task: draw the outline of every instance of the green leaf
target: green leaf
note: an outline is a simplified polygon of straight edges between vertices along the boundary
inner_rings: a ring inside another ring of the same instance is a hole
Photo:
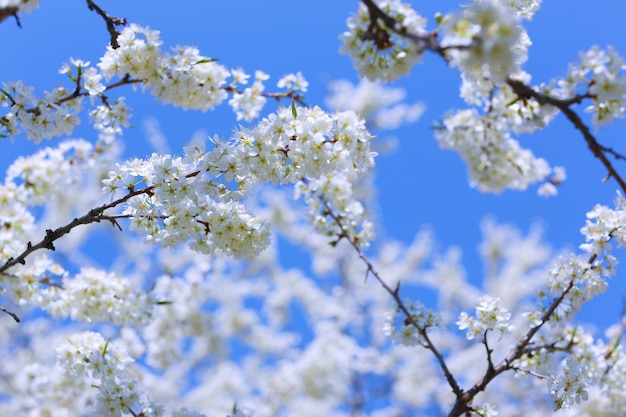
[[[1,93],[10,100],[13,101],[13,99],[10,93],[9,93],[3,89],[0,88],[0,93]]]
[[[214,62],[218,61],[218,58],[203,58],[199,60],[194,64],[194,65],[206,63]]]
[[[292,99],[291,108],[292,114],[294,118],[297,118],[297,113],[295,105],[295,100]]]
[[[172,305],[173,303],[173,301],[158,301],[157,300],[156,305]]]
[[[103,348],[102,352],[102,356],[104,359],[104,355],[105,356],[109,345],[110,339],[107,339],[107,340]]]

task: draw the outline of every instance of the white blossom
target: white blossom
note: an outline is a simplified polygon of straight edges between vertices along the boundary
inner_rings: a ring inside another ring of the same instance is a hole
[[[408,73],[416,63],[420,62],[424,51],[422,46],[398,35],[381,23],[377,23],[370,32],[370,16],[368,10],[364,4],[360,4],[358,13],[350,17],[347,22],[347,31],[342,34],[340,38],[342,42],[340,52],[347,54],[352,58],[354,65],[360,76],[373,80],[392,81]],[[426,36],[426,20],[414,11],[411,6],[398,0],[378,0],[376,5],[396,21],[398,26],[415,35]]]
[[[470,340],[477,338],[482,339],[487,331],[498,331],[502,334],[506,334],[513,329],[509,322],[512,314],[506,309],[498,305],[499,299],[484,295],[475,306],[476,313],[475,316],[469,316],[466,312],[462,312],[459,316],[457,323],[459,330],[467,330],[466,337]]]

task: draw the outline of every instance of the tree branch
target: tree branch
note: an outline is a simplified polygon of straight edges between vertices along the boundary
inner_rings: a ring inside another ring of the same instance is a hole
[[[462,395],[463,391],[449,369],[442,354],[438,350],[429,337],[427,332],[427,328],[416,323],[411,314],[399,295],[399,288],[393,289],[385,282],[365,255],[360,248],[356,239],[344,232],[339,237],[339,239],[345,238],[355,250],[359,258],[363,261],[367,268],[366,273],[373,275],[387,293],[389,293],[405,316],[407,323],[411,324],[419,333],[423,340],[423,346],[432,352],[437,360],[451,389],[457,397]],[[342,231],[346,230],[343,226],[340,216],[334,213],[327,200],[322,199],[326,212]]]
[[[5,308],[0,306],[0,311],[5,313],[12,317],[17,323],[20,323],[21,321],[19,317],[14,313],[10,311]]]
[[[35,251],[42,249],[55,250],[54,242],[61,237],[71,232],[71,230],[80,225],[85,225],[102,221],[110,221],[115,225],[117,224],[107,216],[103,215],[103,211],[114,207],[127,201],[131,198],[141,194],[147,193],[151,191],[154,187],[148,187],[140,190],[131,192],[125,196],[110,203],[101,206],[91,210],[86,214],[73,220],[67,224],[54,230],[50,229],[46,230],[46,235],[42,240],[35,244],[28,242],[25,250],[19,255],[6,261],[0,268],[0,274],[5,272],[10,268],[18,264],[26,265],[26,258]]]
[[[110,35],[111,39],[110,43],[113,49],[117,49],[120,46],[117,40],[120,33],[117,31],[116,26],[122,26],[127,24],[126,18],[120,18],[111,16],[108,14],[92,0],[86,0],[89,10],[94,11],[102,17],[106,23],[107,29]]]
[[[20,28],[22,27],[18,16],[17,13],[19,10],[19,8],[15,6],[12,6],[8,7],[0,8],[0,23],[4,21],[8,17],[12,16],[15,18],[17,26]]]
[[[583,99],[593,97],[588,94],[575,96],[569,99],[559,99],[538,92],[520,81],[508,78],[507,83],[520,98],[533,98],[543,105],[547,104],[555,107],[562,111],[575,128],[580,131],[593,155],[600,160],[608,172],[608,176],[614,178],[624,193],[626,193],[626,182],[619,174],[608,159],[605,154],[621,155],[599,144],[587,126],[576,112],[571,109],[572,105],[581,103]],[[467,46],[454,46],[442,47],[439,43],[434,32],[427,36],[422,36],[408,32],[406,28],[402,27],[396,20],[388,15],[377,6],[373,0],[361,0],[368,9],[372,23],[368,29],[377,27],[375,22],[380,20],[392,31],[400,36],[412,41],[442,57],[445,61],[450,62],[445,52],[450,49],[460,49],[467,48]]]
[[[610,153],[614,155],[621,155],[599,144],[596,139],[577,113],[571,109],[571,102],[567,100],[561,100],[538,92],[520,81],[508,78],[507,83],[520,98],[533,98],[543,105],[547,104],[556,107],[563,113],[576,129],[580,131],[593,155],[601,161],[609,173],[609,177],[613,177],[618,183],[623,192],[626,193],[626,182],[616,170],[606,156],[605,153]]]
[[[395,33],[403,37],[420,45],[425,49],[432,51],[444,58],[447,63],[448,59],[445,55],[445,51],[455,47],[442,47],[438,42],[434,33],[427,36],[424,36],[408,32],[407,29],[400,24],[393,18],[384,12],[375,4],[373,0],[362,0],[363,4],[367,7],[370,15],[371,23],[365,36],[376,36],[375,31],[377,27],[377,21],[380,20],[384,25]],[[459,48],[466,48],[466,46],[459,46]]]

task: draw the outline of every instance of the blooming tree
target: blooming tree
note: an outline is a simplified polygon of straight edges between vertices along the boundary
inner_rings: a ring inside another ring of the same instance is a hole
[[[110,41],[96,64],[70,57],[58,72],[66,82],[38,96],[25,80],[5,81],[0,88],[0,136],[39,144],[34,154],[21,156],[11,164],[0,187],[0,277],[2,297],[0,408],[2,415],[55,416],[255,416],[545,415],[559,409],[562,415],[623,415],[626,408],[626,369],[620,321],[601,335],[576,320],[582,305],[607,291],[608,279],[617,273],[615,249],[626,244],[626,183],[613,163],[626,157],[600,142],[601,127],[623,117],[626,82],[624,60],[615,49],[595,47],[581,53],[565,74],[538,86],[524,70],[530,39],[524,25],[540,9],[540,0],[474,0],[457,11],[436,15],[432,24],[410,5],[397,0],[362,0],[349,18],[340,42],[362,80],[356,85],[344,80],[331,83],[327,104],[307,102],[309,84],[301,72],[285,75],[274,86],[265,72],[231,68],[192,46],[163,47],[167,34],[111,15],[93,0],[85,3],[104,22]],[[540,195],[554,196],[566,173],[522,146],[515,136],[548,128],[557,115],[566,117],[620,192],[614,204],[591,207],[582,225],[580,247],[572,252],[552,252],[535,229],[525,235],[512,227],[484,221],[481,250],[486,275],[479,283],[466,279],[457,251],[438,251],[430,232],[420,231],[408,246],[376,237],[372,174],[378,152],[386,149],[374,135],[420,118],[424,105],[404,103],[404,90],[383,85],[409,73],[430,54],[459,74],[465,109],[448,112],[433,129],[440,147],[456,151],[467,165],[470,185],[485,194],[537,185]],[[239,124],[227,138],[212,134],[191,138],[182,149],[127,159],[121,157],[121,135],[132,126],[128,94],[150,94],[163,104],[195,112],[230,106]],[[76,255],[99,223],[108,226],[110,256],[107,268]],[[6,25],[37,8],[37,0],[0,0],[0,22]],[[307,250],[312,264],[295,270],[283,265],[281,254],[289,246]],[[68,139],[82,120],[94,128],[91,139]]]

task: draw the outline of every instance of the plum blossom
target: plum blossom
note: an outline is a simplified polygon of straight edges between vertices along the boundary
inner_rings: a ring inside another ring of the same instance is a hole
[[[510,333],[513,327],[510,324],[511,314],[507,309],[499,306],[499,299],[485,294],[475,306],[476,316],[471,316],[462,311],[456,324],[460,330],[467,330],[466,336],[469,341],[475,338],[482,339],[486,331],[498,331],[502,334]]]
[[[506,78],[517,71],[524,58],[525,50],[523,43],[522,33],[517,16],[501,2],[497,0],[483,0],[471,3],[461,12],[454,13],[446,18],[443,30],[442,47],[447,48],[447,55],[453,65],[458,66],[463,72],[472,74],[492,80],[498,85],[503,84]]]
[[[411,104],[401,102],[406,97],[406,89],[387,87],[378,82],[374,82],[364,78],[356,86],[347,80],[336,80],[329,83],[330,96],[326,98],[326,103],[332,108],[339,110],[351,110],[357,113],[360,117],[364,118],[369,129],[393,130],[404,124],[409,124],[418,120],[425,111],[425,104],[420,102]]]
[[[436,130],[436,137],[441,147],[457,151],[468,165],[470,180],[470,184],[483,191],[499,193],[506,188],[524,190],[532,183],[545,180],[550,172],[550,167],[544,159],[535,157],[530,150],[522,148],[517,140],[511,136],[496,114],[489,114],[481,117],[475,109],[469,109],[456,112],[446,117],[441,127]]]
[[[421,45],[401,37],[379,22],[370,27],[371,19],[367,6],[361,3],[357,14],[350,17],[347,22],[347,31],[340,36],[342,43],[340,52],[347,54],[351,57],[354,65],[360,76],[373,80],[392,81],[408,73],[416,63],[420,62],[424,49]],[[377,6],[395,20],[398,25],[410,33],[420,36],[426,36],[426,20],[414,11],[410,5],[397,0],[378,0]]]
[[[350,183],[342,178],[353,178],[367,171],[373,164],[373,153],[368,149],[371,137],[360,120],[351,111],[329,115],[318,108],[298,108],[291,106],[269,116],[252,129],[240,129],[229,143],[214,137],[214,148],[202,154],[196,146],[187,147],[188,154],[184,158],[155,154],[145,161],[136,160],[120,166],[117,171],[112,171],[104,182],[106,191],[118,190],[137,191],[140,184],[144,185],[144,192],[130,200],[123,214],[131,218],[133,228],[145,234],[148,241],[168,246],[174,246],[191,239],[190,245],[195,250],[206,253],[218,250],[231,255],[242,257],[258,254],[269,244],[268,223],[251,214],[240,200],[255,183],[308,184],[309,190],[298,188],[298,195],[305,194],[313,212],[321,213],[318,197],[311,198],[311,192],[318,192],[318,181],[330,181],[336,186],[319,188],[334,208],[354,214],[345,220],[349,231],[358,228],[370,230],[362,217],[363,209],[357,201],[351,200]],[[365,242],[369,241],[371,234],[364,232],[360,238]]]

